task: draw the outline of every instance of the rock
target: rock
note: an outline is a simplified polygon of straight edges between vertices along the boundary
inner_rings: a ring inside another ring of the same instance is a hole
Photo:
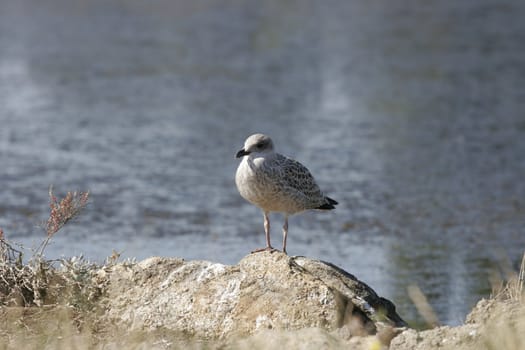
[[[282,330],[267,330],[261,331],[249,337],[239,340],[235,340],[231,343],[227,344],[227,348],[240,349],[305,349],[303,350],[339,349],[348,348],[348,343],[340,338],[331,334],[325,330],[320,328],[305,328],[303,329],[286,331]],[[366,349],[365,346],[354,347],[351,349]],[[360,339],[363,337],[355,337]]]
[[[233,336],[240,338],[267,330],[297,331],[308,328],[324,330],[328,332],[344,330],[348,336],[373,334],[386,327],[402,327],[407,325],[397,314],[392,303],[376,294],[372,289],[349,274],[331,264],[302,257],[290,257],[281,253],[263,252],[246,256],[235,267],[204,261],[185,261],[181,259],[151,258],[136,264],[117,264],[108,273],[106,312],[104,317],[114,324],[132,330],[167,330],[202,339],[222,339]],[[326,345],[336,340],[331,335],[326,337]]]
[[[481,299],[466,317],[465,324],[485,324],[491,321],[493,321],[499,318],[503,318],[508,320],[512,320],[523,316],[524,310],[523,303],[519,300],[507,300],[504,302],[495,298],[490,299]]]
[[[475,325],[463,325],[465,326],[453,327],[445,326],[423,331],[418,331],[411,329],[406,330],[394,338],[390,345],[390,350],[416,350],[445,349],[480,349],[478,333],[478,327]]]
[[[466,318],[466,323],[456,327],[445,326],[423,331],[418,331],[411,329],[406,330],[399,334],[391,342],[389,350],[422,350],[441,349],[458,350],[501,349],[524,349],[523,334],[525,334],[525,299],[481,299]]]

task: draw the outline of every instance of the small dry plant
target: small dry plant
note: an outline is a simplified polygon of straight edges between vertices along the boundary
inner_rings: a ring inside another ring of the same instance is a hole
[[[53,193],[53,189],[51,186],[49,190],[50,206],[50,215],[45,225],[47,236],[38,249],[37,249],[36,254],[42,256],[44,251],[52,237],[67,223],[77,216],[84,209],[88,202],[89,196],[89,192],[68,192],[64,198],[59,201]]]
[[[89,197],[89,192],[68,192],[65,197],[60,200],[55,197],[51,187],[49,191],[50,203],[50,215],[45,225],[46,237],[30,258],[26,264],[23,260],[23,248],[18,249],[6,239],[2,230],[0,228],[0,304],[8,305],[29,306],[33,305],[40,306],[44,304],[46,299],[50,298],[47,287],[61,277],[56,274],[52,262],[44,259],[44,251],[52,237],[67,223],[77,216],[86,207]]]

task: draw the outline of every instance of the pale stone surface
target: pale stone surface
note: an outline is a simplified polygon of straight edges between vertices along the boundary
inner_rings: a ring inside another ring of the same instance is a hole
[[[525,306],[522,300],[515,300],[481,299],[466,318],[466,323],[456,327],[443,326],[423,331],[417,331],[413,329],[406,330],[398,335],[391,342],[389,350],[429,350],[434,349],[453,350],[508,349],[524,349],[523,334],[525,334]]]
[[[329,264],[301,257],[290,257],[281,253],[262,252],[246,256],[235,267],[204,261],[185,261],[180,259],[150,258],[137,264],[117,264],[108,274],[108,296],[105,317],[113,323],[131,330],[153,330],[164,329],[203,339],[222,339],[233,336],[241,337],[267,330],[295,330],[310,328],[330,331],[345,329],[350,336],[372,334],[385,325],[401,326],[405,324],[395,312],[391,303],[377,296],[374,291],[347,273]]]
[[[454,327],[444,326],[424,331],[418,331],[411,329],[405,331],[393,338],[389,350],[411,350],[450,349],[479,349],[479,336],[478,331],[479,327],[476,325],[462,325],[464,326]]]
[[[321,328],[303,328],[303,329],[287,331],[277,330],[267,330],[256,333],[246,338],[227,343],[226,348],[231,349],[290,349],[313,350],[348,349],[361,350],[381,349],[381,345],[375,336],[359,337],[354,337],[350,340],[346,340]]]

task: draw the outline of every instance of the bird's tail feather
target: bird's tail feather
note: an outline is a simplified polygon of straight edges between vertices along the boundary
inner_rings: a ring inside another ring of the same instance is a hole
[[[314,209],[326,210],[330,210],[335,209],[335,205],[339,204],[338,203],[338,202],[329,197],[325,197],[326,203]]]

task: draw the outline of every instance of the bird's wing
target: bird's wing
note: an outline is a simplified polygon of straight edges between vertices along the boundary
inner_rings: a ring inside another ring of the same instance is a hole
[[[279,177],[282,186],[295,190],[310,198],[323,197],[319,187],[308,169],[299,162],[281,155],[275,160],[280,163],[278,168],[281,169],[282,173]]]

